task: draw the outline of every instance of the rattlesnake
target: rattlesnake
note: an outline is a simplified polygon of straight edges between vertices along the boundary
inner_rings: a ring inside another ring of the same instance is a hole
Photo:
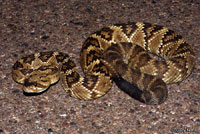
[[[72,96],[86,100],[98,98],[106,94],[111,88],[113,80],[117,84],[119,88],[134,98],[147,104],[159,104],[165,101],[168,93],[166,84],[173,83],[181,81],[191,74],[195,63],[195,55],[191,48],[181,36],[165,27],[148,23],[134,22],[133,23],[121,24],[117,24],[102,28],[102,29],[94,33],[89,37],[87,38],[82,47],[80,55],[80,63],[85,76],[80,76],[72,59],[67,54],[60,52],[43,52],[32,54],[17,60],[13,67],[12,74],[14,80],[23,85],[24,91],[30,93],[37,93],[42,92],[48,88],[52,84],[56,83],[61,78],[64,89],[69,90]],[[161,57],[156,60],[152,54]]]

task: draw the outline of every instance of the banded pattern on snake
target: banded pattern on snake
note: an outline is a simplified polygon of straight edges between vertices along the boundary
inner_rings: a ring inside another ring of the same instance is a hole
[[[195,56],[191,46],[186,43],[182,36],[167,28],[162,26],[139,22],[135,23],[120,24],[117,24],[105,27],[89,36],[84,43],[80,55],[80,63],[85,76],[81,76],[77,71],[76,66],[72,59],[67,54],[60,52],[43,52],[32,54],[17,60],[13,67],[12,74],[14,80],[23,85],[24,91],[29,93],[42,92],[60,79],[62,80],[62,85],[64,89],[70,91],[71,95],[77,98],[86,100],[98,98],[106,94],[111,89],[113,80],[117,84],[119,88],[134,98],[146,104],[161,104],[166,100],[168,92],[166,84],[173,83],[181,81],[190,75],[195,65]],[[155,58],[154,54],[161,58]]]

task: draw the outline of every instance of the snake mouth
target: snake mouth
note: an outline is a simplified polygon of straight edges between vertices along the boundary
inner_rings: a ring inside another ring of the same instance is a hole
[[[27,78],[24,83],[24,84],[23,88],[24,92],[29,93],[40,93],[46,90],[48,90],[46,89],[50,86],[43,85],[37,82],[29,82],[29,81]]]
[[[39,86],[35,87],[37,86],[27,86],[29,87],[24,86],[23,88],[24,92],[29,93],[40,93],[48,89],[48,87],[44,86],[46,87],[42,86],[43,87]]]

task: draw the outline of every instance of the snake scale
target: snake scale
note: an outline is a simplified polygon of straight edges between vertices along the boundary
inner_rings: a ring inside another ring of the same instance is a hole
[[[17,60],[13,67],[12,72],[13,79],[18,83],[23,84],[24,92],[31,93],[39,93],[44,91],[49,88],[49,86],[55,83],[61,78],[63,89],[70,91],[71,96],[84,100],[88,100],[98,98],[106,94],[111,89],[113,80],[119,88],[137,100],[147,104],[161,104],[166,100],[168,93],[166,84],[179,82],[181,81],[191,74],[195,64],[195,56],[191,46],[186,43],[182,36],[165,27],[148,23],[136,22],[131,22],[133,23],[111,25],[91,34],[91,36],[86,39],[82,47],[80,55],[80,62],[84,75],[82,77],[77,71],[76,66],[72,59],[67,54],[60,52],[43,52],[32,54]]]

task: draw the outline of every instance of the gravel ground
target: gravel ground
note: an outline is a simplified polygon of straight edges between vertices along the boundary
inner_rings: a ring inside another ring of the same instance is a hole
[[[87,0],[83,1],[73,0],[40,0],[36,1],[26,0],[0,0],[0,82],[0,133],[5,134],[103,134],[158,134],[181,133],[200,133],[200,87],[199,83],[200,79],[200,37],[200,2],[197,0],[164,0],[160,1],[152,0],[147,1],[143,0],[115,0]],[[58,50],[64,52],[68,52],[69,55],[73,57],[79,67],[79,53],[83,42],[91,33],[105,26],[116,23],[126,22],[137,21],[148,22],[165,26],[170,28],[184,36],[194,49],[196,56],[196,66],[192,74],[189,78],[178,84],[172,84],[168,86],[169,94],[167,101],[161,105],[155,106],[151,106],[143,104],[131,98],[126,94],[119,90],[114,83],[111,91],[101,98],[91,101],[82,101],[71,97],[62,88],[60,82],[41,95],[33,96],[27,96],[23,94],[21,86],[13,81],[11,75],[11,68],[15,61],[21,57],[30,54],[41,51],[52,50]]]

